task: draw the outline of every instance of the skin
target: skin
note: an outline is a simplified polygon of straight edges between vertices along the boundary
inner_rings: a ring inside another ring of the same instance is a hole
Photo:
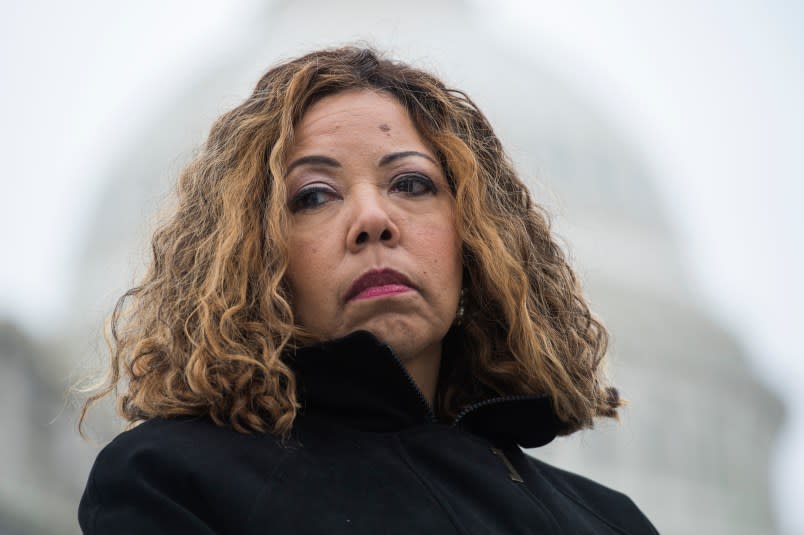
[[[431,405],[435,392],[443,339],[455,318],[462,281],[461,244],[455,225],[455,204],[437,157],[417,131],[405,109],[391,96],[377,91],[352,90],[323,98],[308,110],[295,130],[295,143],[288,159],[287,189],[291,223],[289,234],[289,265],[286,275],[292,291],[297,321],[320,340],[339,338],[357,330],[368,330],[392,348]],[[413,287],[357,299],[346,299],[354,281],[369,270],[391,268],[407,277]]]

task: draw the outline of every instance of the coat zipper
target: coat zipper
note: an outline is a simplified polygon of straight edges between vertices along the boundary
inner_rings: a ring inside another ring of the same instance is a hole
[[[427,410],[427,414],[431,422],[436,423],[437,419],[430,404],[426,399],[418,386],[401,361],[388,345],[388,349],[398,367],[406,378],[411,386],[417,394],[420,401]],[[457,427],[459,421],[469,413],[476,409],[493,403],[540,398],[544,396],[526,395],[511,396],[494,398],[473,404],[461,411],[452,424],[453,427]],[[524,480],[502,450],[492,446],[491,451],[495,456],[499,457],[507,469],[511,480],[518,483],[524,483]]]
[[[499,397],[486,400],[471,405],[463,409],[457,416],[452,424],[453,427],[457,427],[461,419],[474,410],[487,405],[502,402],[536,399],[543,397],[542,395],[518,395],[512,396]],[[417,394],[420,401],[426,409],[429,420],[433,423],[437,423],[437,419],[431,406],[424,396],[421,390],[404,365],[396,355],[391,347],[387,347],[395,363],[406,378],[413,389]],[[508,470],[508,474],[511,480],[518,483],[524,483],[524,480],[502,450],[492,446],[490,451],[500,459]]]
[[[516,395],[512,396],[507,396],[488,399],[471,405],[465,408],[458,414],[453,423],[456,428],[460,423],[462,419],[475,410],[482,407],[493,404],[512,401],[517,401],[535,399],[541,399],[545,395]],[[522,477],[501,449],[491,446],[491,452],[500,459],[507,469],[510,479],[517,483],[525,483]]]
[[[541,394],[539,395],[520,395],[496,397],[472,404],[464,408],[456,417],[452,425],[455,426],[459,426],[460,422],[466,415],[475,410],[484,406],[502,402],[517,401],[543,398],[545,395]]]
[[[491,452],[495,455],[499,457],[505,465],[508,470],[510,479],[515,482],[524,483],[524,480],[504,453],[503,451],[495,447],[491,447]]]
[[[417,394],[420,402],[426,410],[427,416],[430,423],[437,423],[437,419],[432,407],[425,397],[421,390],[404,365],[389,345],[386,345],[386,347],[393,358],[394,363],[395,362],[402,373],[406,378],[411,387]]]

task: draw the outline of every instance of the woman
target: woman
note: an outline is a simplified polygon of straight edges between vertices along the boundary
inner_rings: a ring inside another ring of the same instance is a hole
[[[275,67],[260,80],[250,98],[215,122],[205,147],[179,178],[177,212],[153,237],[153,260],[144,281],[121,298],[112,320],[114,340],[110,380],[85,406],[125,384],[118,409],[133,426],[99,453],[78,512],[85,533],[656,533],[650,523],[626,496],[523,455],[519,447],[534,447],[591,425],[595,417],[615,417],[622,400],[602,379],[600,367],[607,343],[606,331],[589,311],[574,274],[551,235],[547,220],[515,173],[490,125],[469,98],[418,69],[380,58],[371,50],[347,48],[315,52]]]

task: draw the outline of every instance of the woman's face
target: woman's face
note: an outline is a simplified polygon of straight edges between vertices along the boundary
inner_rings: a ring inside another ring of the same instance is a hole
[[[367,90],[352,90],[323,98],[308,110],[295,130],[295,142],[288,160],[287,189],[291,217],[287,279],[291,287],[297,321],[319,339],[333,339],[361,329],[369,331],[391,346],[403,361],[424,356],[440,357],[441,343],[455,317],[462,281],[461,245],[454,223],[454,200],[436,156],[420,136],[404,108],[390,95]]]

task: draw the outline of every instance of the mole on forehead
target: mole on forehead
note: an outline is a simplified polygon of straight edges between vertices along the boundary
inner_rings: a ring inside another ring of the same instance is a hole
[[[379,129],[384,132],[388,132],[392,129],[386,124],[384,123],[379,125]]]

